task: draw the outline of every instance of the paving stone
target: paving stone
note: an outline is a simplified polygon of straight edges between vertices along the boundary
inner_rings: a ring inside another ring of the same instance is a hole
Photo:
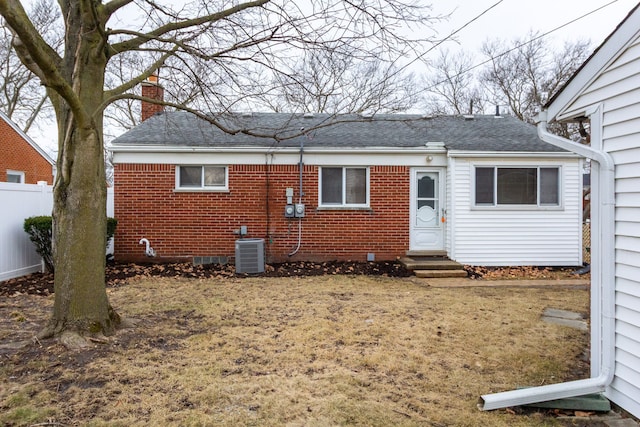
[[[542,316],[542,320],[549,323],[556,324],[569,327],[583,331],[588,331],[588,326],[586,321],[566,319],[562,318]]]
[[[582,314],[570,311],[551,308],[545,308],[543,314],[544,316],[561,318],[568,319],[579,320],[583,320],[584,318]]]
[[[610,420],[604,421],[604,424],[609,427],[638,427],[639,425],[636,421],[626,418],[628,419],[620,419]]]
[[[466,277],[467,275],[466,271],[462,270],[414,270],[415,276],[419,278],[443,278],[462,277]]]

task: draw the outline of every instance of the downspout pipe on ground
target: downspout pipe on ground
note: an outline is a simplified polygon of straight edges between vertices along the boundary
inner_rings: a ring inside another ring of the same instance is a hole
[[[602,319],[600,339],[600,365],[597,376],[587,379],[544,386],[528,388],[481,396],[479,406],[480,410],[489,410],[542,402],[602,392],[613,382],[615,361],[615,235],[614,223],[615,207],[615,165],[611,156],[607,153],[594,148],[576,143],[548,132],[546,111],[542,111],[538,116],[538,135],[543,141],[588,158],[599,164],[599,181],[600,195],[598,227],[601,251],[599,257],[602,267],[599,275],[592,277],[592,298],[599,295],[601,304],[592,305],[592,319]],[[598,106],[587,115],[592,117],[592,125],[595,121],[597,126],[592,126],[592,141],[601,140],[602,109]]]

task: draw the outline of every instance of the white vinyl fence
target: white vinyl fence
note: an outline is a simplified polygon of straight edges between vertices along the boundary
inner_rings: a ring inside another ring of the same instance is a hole
[[[51,215],[53,204],[52,186],[35,184],[17,184],[0,182],[0,281],[28,274],[34,272],[41,271],[42,267],[41,259],[35,250],[35,246],[30,240],[28,235],[23,228],[24,220],[29,217],[40,215]],[[113,216],[113,189],[109,189],[107,199],[107,216]]]

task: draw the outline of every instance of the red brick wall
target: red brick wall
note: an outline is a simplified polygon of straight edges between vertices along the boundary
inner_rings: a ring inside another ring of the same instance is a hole
[[[21,171],[25,173],[25,183],[34,184],[40,181],[45,181],[49,184],[53,183],[52,165],[32,146],[26,141],[7,123],[0,118],[0,182],[6,182],[7,178],[6,170],[10,170]]]
[[[298,202],[299,174],[297,165],[271,166],[261,165],[229,165],[229,192],[175,192],[175,166],[151,164],[115,164],[115,216],[118,221],[115,242],[115,258],[121,260],[138,260],[144,257],[144,246],[139,244],[140,238],[147,238],[157,253],[159,260],[182,257],[205,256],[234,256],[236,235],[232,232],[245,224],[248,229],[247,237],[264,238],[266,255],[269,262],[292,260],[366,260],[368,253],[374,253],[377,260],[390,260],[404,254],[408,247],[409,211],[409,167],[371,166],[370,171],[370,210],[316,210],[318,202],[318,166],[305,166],[303,184],[306,215],[302,220],[302,242],[299,252],[291,258],[287,255],[296,247],[298,239],[298,219],[284,218],[286,199],[285,189],[290,186],[295,192],[294,202]]]
[[[155,99],[162,101],[164,96],[164,88],[156,83],[150,82],[142,82],[142,91],[141,95],[148,98]],[[155,114],[164,110],[164,106],[162,105],[143,101],[141,104],[141,120],[144,121]]]

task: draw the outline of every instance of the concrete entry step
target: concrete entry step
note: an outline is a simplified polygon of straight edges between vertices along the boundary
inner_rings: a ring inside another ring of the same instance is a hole
[[[448,278],[463,277],[467,277],[467,272],[463,270],[455,270],[450,269],[446,270],[413,270],[414,275],[419,278]]]
[[[410,270],[462,270],[464,269],[463,265],[454,261],[447,259],[437,259],[430,257],[404,257],[398,261]]]
[[[448,256],[446,251],[442,250],[434,251],[435,250],[424,251],[408,250],[410,251],[406,251],[406,256],[410,258],[417,257],[422,257],[441,258],[448,259]]]
[[[467,273],[464,269],[463,265],[448,258],[445,252],[441,251],[407,251],[408,255],[398,260],[407,270],[412,270],[415,276],[422,278],[444,278],[467,277]]]

